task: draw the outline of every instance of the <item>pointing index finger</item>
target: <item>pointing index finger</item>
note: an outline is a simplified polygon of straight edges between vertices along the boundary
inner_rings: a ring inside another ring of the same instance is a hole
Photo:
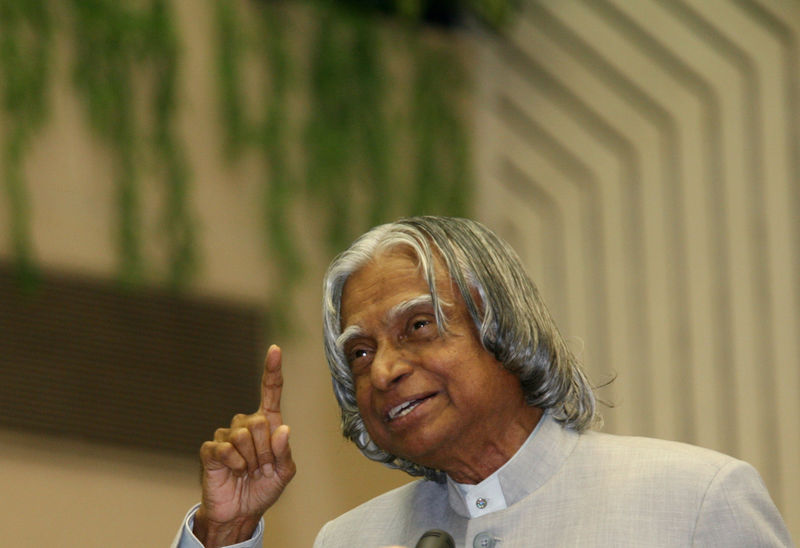
[[[261,383],[261,399],[259,412],[268,415],[277,415],[277,421],[270,420],[271,429],[277,428],[282,422],[280,415],[280,406],[283,381],[281,366],[281,349],[276,345],[271,345],[267,352]]]

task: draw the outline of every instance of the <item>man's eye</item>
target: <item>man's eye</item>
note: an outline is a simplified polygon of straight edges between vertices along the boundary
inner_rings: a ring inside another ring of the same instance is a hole
[[[411,335],[425,336],[426,337],[434,331],[435,322],[432,318],[426,317],[419,317],[411,320],[411,321],[408,325],[408,334]]]
[[[431,323],[430,320],[417,320],[412,323],[412,328],[413,330],[417,330],[421,329],[425,327]]]
[[[356,368],[360,365],[364,364],[368,358],[369,353],[367,349],[363,348],[356,348],[349,352],[347,355],[348,362],[352,369]]]

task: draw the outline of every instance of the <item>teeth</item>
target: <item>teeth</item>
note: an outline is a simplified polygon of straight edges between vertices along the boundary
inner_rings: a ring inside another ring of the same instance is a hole
[[[406,415],[412,411],[422,400],[414,400],[399,405],[393,408],[389,411],[388,416],[389,420],[394,420],[398,418]]]

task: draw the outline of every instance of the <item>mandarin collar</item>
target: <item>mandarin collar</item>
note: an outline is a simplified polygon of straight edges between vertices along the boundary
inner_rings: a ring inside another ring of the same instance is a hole
[[[553,418],[549,412],[545,412],[532,432],[517,452],[500,468],[480,484],[462,490],[448,475],[447,480],[449,505],[459,515],[466,518],[472,517],[468,507],[469,502],[462,491],[470,493],[467,497],[473,502],[482,485],[487,482],[487,492],[498,482],[505,502],[502,509],[518,502],[541,487],[559,470],[577,443],[579,435],[572,429],[563,427]]]

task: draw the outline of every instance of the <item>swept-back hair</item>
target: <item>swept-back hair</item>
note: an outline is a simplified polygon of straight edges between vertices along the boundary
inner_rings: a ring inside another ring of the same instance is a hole
[[[447,320],[436,289],[435,266],[439,260],[456,286],[478,331],[482,345],[504,366],[519,377],[527,404],[544,409],[566,427],[581,431],[599,421],[593,389],[579,363],[567,347],[538,292],[513,249],[482,224],[468,219],[426,216],[408,218],[375,227],[357,239],[352,245],[333,260],[325,276],[323,292],[323,330],[325,351],[332,377],[334,392],[341,409],[343,435],[355,443],[365,456],[411,474],[438,481],[444,481],[443,471],[421,466],[382,450],[370,439],[357,407],[353,378],[345,355],[336,342],[342,331],[341,302],[344,285],[349,277],[383,252],[398,247],[410,249],[417,258],[421,274],[427,282],[433,302],[437,324],[446,332]]]

